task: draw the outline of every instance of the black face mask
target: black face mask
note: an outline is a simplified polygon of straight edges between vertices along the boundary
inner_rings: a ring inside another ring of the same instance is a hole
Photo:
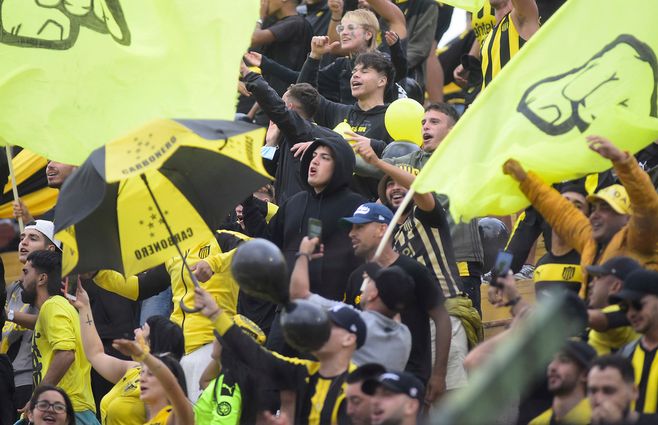
[[[23,288],[23,290],[21,294],[21,296],[23,303],[31,305],[34,305],[34,303],[36,299],[36,290],[29,290],[25,288]]]

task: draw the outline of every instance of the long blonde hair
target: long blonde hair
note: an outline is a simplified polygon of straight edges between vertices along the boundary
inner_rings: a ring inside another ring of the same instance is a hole
[[[368,43],[366,51],[370,52],[376,50],[377,44],[377,37],[380,31],[379,21],[374,13],[365,9],[358,9],[346,12],[342,19],[348,19],[364,27],[364,30],[372,33],[372,36]]]

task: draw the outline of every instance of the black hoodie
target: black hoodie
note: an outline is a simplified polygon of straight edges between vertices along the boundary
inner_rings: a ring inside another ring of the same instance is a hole
[[[309,271],[311,291],[329,299],[342,300],[350,273],[362,262],[355,257],[348,234],[350,228],[340,222],[340,218],[351,216],[358,206],[365,202],[365,199],[348,188],[355,165],[354,153],[348,143],[343,140],[331,139],[319,139],[309,146],[302,158],[300,166],[300,175],[306,190],[298,193],[283,203],[267,225],[261,212],[255,206],[257,200],[251,199],[244,203],[243,216],[247,233],[251,236],[267,238],[280,247],[287,261],[289,274],[292,272],[301,240],[307,233],[308,219],[312,217],[322,220],[322,233],[321,240],[324,245],[324,256],[310,263]],[[321,145],[329,147],[334,155],[334,171],[328,186],[318,194],[307,182],[308,172],[314,150]]]

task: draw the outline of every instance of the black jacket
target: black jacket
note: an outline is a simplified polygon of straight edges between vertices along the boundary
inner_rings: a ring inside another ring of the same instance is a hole
[[[285,103],[273,88],[259,75],[255,73],[249,73],[243,79],[247,89],[251,92],[263,111],[279,128],[281,132],[281,137],[279,141],[279,148],[273,160],[263,160],[266,167],[275,177],[274,183],[276,203],[281,205],[289,198],[304,189],[300,175],[300,157],[295,158],[290,149],[296,143],[312,141],[318,138],[327,138],[342,139],[338,134],[326,128],[316,125],[311,121],[303,118],[296,112],[288,109]]]
[[[354,255],[350,240],[348,236],[349,228],[340,222],[341,217],[351,216],[358,206],[365,202],[364,198],[351,191],[348,187],[355,165],[354,155],[348,143],[342,140],[330,139],[320,139],[311,144],[302,157],[300,171],[306,190],[298,193],[283,203],[268,224],[256,205],[259,201],[251,197],[243,205],[243,217],[247,233],[254,237],[263,237],[272,241],[281,249],[286,259],[289,273],[292,272],[296,259],[295,255],[302,239],[307,233],[308,218],[312,217],[322,220],[322,233],[321,240],[324,245],[324,257],[311,262],[309,271],[311,291],[327,298],[341,301],[350,273],[361,263]],[[334,173],[328,186],[318,194],[306,182],[312,153],[320,145],[328,146],[334,152]]]

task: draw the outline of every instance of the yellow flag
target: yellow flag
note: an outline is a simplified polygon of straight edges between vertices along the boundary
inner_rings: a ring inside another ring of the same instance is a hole
[[[6,0],[0,2],[0,114],[0,137],[9,143],[26,147],[48,158],[67,163],[80,164],[92,150],[147,121],[158,118],[209,119],[234,119],[239,60],[249,45],[259,9],[259,0],[58,0],[52,1]]]
[[[478,12],[484,5],[486,0],[435,0],[439,3],[445,4],[466,10],[472,13]]]
[[[611,0],[602,8],[599,0],[576,0],[566,2],[547,23],[538,31],[483,92],[461,119],[432,156],[414,183],[413,188],[422,193],[433,191],[449,195],[451,213],[455,219],[465,220],[489,214],[506,215],[517,211],[528,205],[516,182],[502,173],[502,165],[508,158],[516,158],[527,169],[532,170],[549,183],[577,178],[592,172],[599,172],[611,167],[611,163],[588,149],[584,136],[596,134],[606,137],[622,149],[636,152],[658,137],[657,102],[658,62],[655,55],[658,50],[658,28],[655,24],[655,0]]]

